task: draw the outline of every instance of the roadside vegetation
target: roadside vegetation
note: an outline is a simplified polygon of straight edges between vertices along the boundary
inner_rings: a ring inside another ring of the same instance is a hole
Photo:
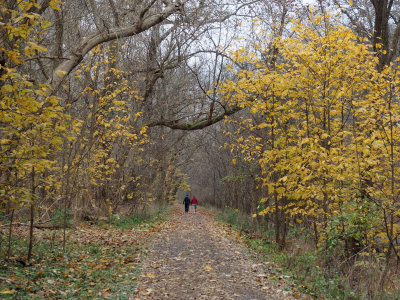
[[[285,251],[281,251],[274,240],[274,229],[266,224],[262,225],[249,215],[244,214],[235,209],[228,208],[220,209],[209,206],[208,210],[214,213],[219,221],[224,222],[226,230],[235,232],[230,235],[236,237],[243,242],[259,256],[263,258],[267,268],[276,274],[269,279],[279,281],[283,280],[289,283],[293,289],[298,289],[300,293],[308,295],[314,299],[383,299],[392,300],[399,299],[400,295],[399,282],[394,279],[390,284],[386,285],[384,291],[376,291],[370,281],[379,280],[378,272],[360,273],[357,265],[347,261],[336,261],[336,264],[332,264],[333,258],[322,249],[316,249],[312,241],[312,232],[308,231],[301,226],[297,225],[290,228],[288,232],[288,245]],[[395,271],[395,265],[391,271]],[[354,282],[358,282],[357,286]]]
[[[62,229],[37,229],[35,241],[35,247],[32,260],[28,262],[25,260],[28,238],[27,226],[18,226],[14,233],[9,258],[0,262],[0,298],[19,299],[45,298],[50,299],[60,298],[71,299],[98,298],[111,298],[126,299],[135,290],[135,282],[140,272],[139,264],[146,247],[146,243],[153,233],[159,231],[167,217],[168,210],[163,209],[153,211],[147,210],[131,216],[119,217],[115,215],[107,219],[82,223],[78,225],[70,224],[67,240],[63,251]],[[2,226],[1,245],[7,244]]]

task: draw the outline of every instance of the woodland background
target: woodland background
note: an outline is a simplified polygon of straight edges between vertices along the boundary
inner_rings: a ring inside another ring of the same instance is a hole
[[[25,264],[34,257],[34,228],[64,228],[63,248],[66,242],[65,228],[81,220],[94,221],[135,214],[155,205],[165,206],[189,191],[204,203],[223,210],[230,221],[236,221],[244,231],[273,245],[277,253],[286,253],[285,263],[297,265],[299,257],[305,264],[321,266],[327,279],[341,277],[346,286],[371,299],[380,293],[399,289],[399,224],[399,70],[400,2],[392,0],[331,0],[310,2],[291,0],[252,1],[164,0],[129,1],[95,0],[2,0],[0,15],[0,208],[2,227],[0,259],[4,261],[12,257],[14,227],[28,225]]]

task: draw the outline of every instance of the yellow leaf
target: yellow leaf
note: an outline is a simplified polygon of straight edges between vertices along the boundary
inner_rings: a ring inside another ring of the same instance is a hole
[[[149,128],[147,126],[143,126],[140,131],[140,134],[144,134],[147,130]]]
[[[155,278],[155,274],[153,273],[147,273],[147,275],[146,276],[150,278]]]
[[[53,0],[49,2],[49,5],[55,10],[61,11],[59,10],[61,10],[58,4],[58,3],[62,3],[61,2],[60,0]]]
[[[204,270],[211,270],[212,268],[212,267],[207,265],[207,266],[204,267]]]
[[[288,177],[286,176],[282,177],[279,181],[284,182],[286,181]]]
[[[2,294],[13,294],[14,292],[15,291],[8,290],[4,290],[0,292]]]
[[[10,92],[14,91],[15,88],[13,86],[6,84],[8,85],[4,85],[2,88],[3,91],[6,92]]]
[[[59,77],[64,77],[67,73],[65,71],[57,70],[56,73]]]

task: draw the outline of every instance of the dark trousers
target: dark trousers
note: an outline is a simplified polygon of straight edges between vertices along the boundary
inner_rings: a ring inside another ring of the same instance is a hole
[[[189,204],[185,204],[185,212],[188,213],[189,211]]]

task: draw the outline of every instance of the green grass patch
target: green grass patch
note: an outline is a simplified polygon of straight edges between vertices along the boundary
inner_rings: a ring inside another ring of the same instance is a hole
[[[161,208],[155,211],[150,211],[144,210],[146,211],[136,213],[132,216],[128,216],[118,217],[114,215],[110,217],[110,223],[117,228],[122,229],[129,229],[141,227],[145,226],[149,226],[153,223],[157,221],[165,221],[166,217],[167,208]]]

